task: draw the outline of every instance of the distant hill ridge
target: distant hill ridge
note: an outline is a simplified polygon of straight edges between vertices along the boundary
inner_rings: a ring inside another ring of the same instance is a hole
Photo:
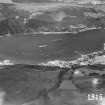
[[[13,0],[14,2],[23,3],[42,3],[55,2],[79,2],[84,3],[87,2],[85,3],[91,2],[95,4],[101,2],[105,1],[105,0]]]

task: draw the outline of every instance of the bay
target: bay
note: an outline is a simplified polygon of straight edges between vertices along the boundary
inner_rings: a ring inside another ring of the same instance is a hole
[[[0,58],[3,59],[8,59],[21,63],[27,63],[36,64],[49,61],[56,60],[71,60],[79,56],[78,52],[79,53],[83,53],[84,54],[92,52],[101,50],[103,49],[103,45],[105,42],[105,30],[91,30],[83,32],[76,34],[69,33],[67,34],[50,34],[44,35],[40,34],[36,35],[18,35],[8,36],[10,37],[5,36],[0,38]]]

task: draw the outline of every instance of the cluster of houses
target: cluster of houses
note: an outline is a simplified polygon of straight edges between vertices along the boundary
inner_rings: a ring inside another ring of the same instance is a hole
[[[89,65],[90,65],[98,63],[104,64],[102,62],[104,61],[105,63],[105,43],[104,45],[104,49],[101,51],[91,53],[87,54],[82,54],[80,55],[82,56],[77,59],[70,61],[63,61],[59,60],[61,61],[58,60],[50,61],[46,63],[42,63],[41,65],[48,66],[57,66],[63,68],[70,68],[74,65],[80,66]]]

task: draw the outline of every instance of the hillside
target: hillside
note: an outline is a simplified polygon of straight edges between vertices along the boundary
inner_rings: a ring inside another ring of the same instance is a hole
[[[105,5],[98,5],[94,6],[90,5],[86,5],[74,4],[55,4],[57,5],[52,4],[48,5],[48,4],[43,5],[39,4],[38,5],[34,4],[7,4],[1,3],[0,6],[0,25],[3,26],[0,30],[0,33],[1,35],[10,33],[10,34],[29,33],[49,32],[69,32],[76,33],[88,30],[93,29],[105,28],[105,10],[104,12]]]
[[[1,89],[0,93],[1,97],[0,97],[3,102],[2,105],[63,105],[66,103],[69,105],[82,105],[86,104],[90,105],[96,103],[93,101],[89,101],[87,95],[87,93],[93,91],[95,92],[95,90],[91,81],[92,81],[92,77],[94,80],[94,76],[102,80],[97,86],[97,90],[100,91],[101,91],[102,88],[104,91],[104,85],[103,85],[105,82],[104,78],[105,74],[104,75],[103,73],[101,78],[99,73],[94,73],[94,71],[99,71],[98,67],[104,70],[105,68],[105,66],[102,67],[98,65],[98,66],[92,65],[94,66],[86,66],[77,68],[73,67],[75,71],[74,70],[72,74],[72,69],[67,69],[56,67],[50,67],[31,65],[18,64],[16,65],[4,66],[4,67],[0,69],[0,81]],[[89,74],[85,74],[87,71],[88,69]],[[90,72],[93,70],[93,73]],[[78,75],[76,72],[78,72],[79,71]],[[82,100],[84,101],[79,101]]]
[[[65,2],[69,3],[73,2],[80,3],[90,3],[88,2],[95,3],[100,3],[105,1],[103,0],[13,0],[13,2],[22,3],[67,3]]]

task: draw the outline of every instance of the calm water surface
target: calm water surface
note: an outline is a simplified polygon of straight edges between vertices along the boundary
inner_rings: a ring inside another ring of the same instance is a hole
[[[105,43],[105,30],[92,30],[90,31],[84,32],[76,34],[66,34],[52,35],[54,34],[48,35],[40,35],[18,36],[4,37],[0,38],[0,57],[4,59],[9,59],[14,60],[18,62],[31,63],[39,63],[52,60],[70,60],[78,56],[79,55],[75,52],[87,53],[100,50],[103,49],[103,43]]]

